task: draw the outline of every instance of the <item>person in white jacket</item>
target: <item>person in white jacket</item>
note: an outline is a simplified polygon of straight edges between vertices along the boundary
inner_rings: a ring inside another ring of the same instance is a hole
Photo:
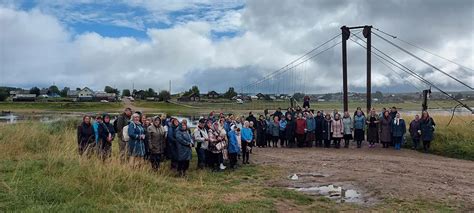
[[[206,121],[204,119],[200,119],[199,122],[198,127],[194,130],[193,135],[194,140],[196,145],[196,147],[195,147],[198,159],[198,167],[199,169],[203,169],[205,165],[206,159],[206,151],[208,148],[209,138],[206,128],[205,130],[205,125]]]

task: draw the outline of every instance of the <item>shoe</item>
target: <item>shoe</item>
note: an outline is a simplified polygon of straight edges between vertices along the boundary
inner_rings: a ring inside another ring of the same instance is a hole
[[[221,163],[219,167],[221,170],[225,170],[226,168],[226,166],[225,166]]]

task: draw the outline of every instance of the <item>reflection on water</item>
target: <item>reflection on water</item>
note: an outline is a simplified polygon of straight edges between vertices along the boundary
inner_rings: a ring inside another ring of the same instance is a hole
[[[46,113],[26,114],[4,113],[0,114],[0,123],[12,124],[23,121],[38,121],[43,123],[47,123],[61,120],[62,119],[77,119],[79,123],[83,115],[78,113],[72,113],[68,114],[63,113],[57,114]],[[197,127],[198,121],[203,116],[172,116],[180,120],[178,121],[187,120],[188,126],[192,128]],[[157,114],[151,114],[146,116],[152,117],[157,116]],[[112,115],[112,123],[117,115]]]
[[[313,195],[321,195],[334,200],[338,202],[345,203],[343,202],[354,203],[363,203],[363,201],[362,197],[360,193],[353,189],[345,189],[340,186],[328,185],[325,185],[321,186],[314,187],[300,188],[292,188],[295,190],[301,192],[307,193]]]

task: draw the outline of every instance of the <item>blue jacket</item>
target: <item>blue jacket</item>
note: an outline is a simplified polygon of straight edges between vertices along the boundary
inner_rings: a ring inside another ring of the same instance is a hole
[[[168,157],[173,160],[177,160],[178,156],[177,150],[176,133],[178,131],[177,128],[179,127],[172,126],[174,125],[170,123],[170,124],[168,127],[167,140],[167,144],[166,148],[168,152]]]
[[[240,153],[240,147],[239,147],[236,134],[234,130],[231,130],[228,134],[229,138],[228,151],[230,153]]]
[[[354,129],[364,129],[365,127],[365,125],[366,121],[365,116],[361,115],[361,116],[356,115],[355,117],[354,115]]]
[[[251,129],[249,128],[243,127],[241,131],[241,136],[242,142],[251,141],[253,140],[253,133]]]
[[[188,130],[183,131],[180,126],[176,131],[177,152],[177,160],[180,161],[191,160],[192,156],[192,149],[190,145],[194,143],[193,142],[189,133]]]
[[[95,138],[95,142],[98,143],[99,139],[99,124],[97,121],[93,123],[92,125],[93,131],[94,129]]]
[[[285,120],[281,120],[280,119],[279,124],[280,131],[285,131],[287,123],[287,121]]]
[[[308,132],[314,132],[316,128],[316,121],[314,117],[308,117],[306,120],[306,124],[307,128],[306,126]]]
[[[267,128],[269,129],[269,134],[271,134],[273,136],[279,136],[280,129],[279,126],[279,122],[277,125],[275,122],[271,122]]]
[[[406,132],[406,125],[404,120],[402,119],[399,120],[399,124],[398,125],[394,122],[397,120],[393,119],[392,122],[392,133],[393,137],[403,137]]]

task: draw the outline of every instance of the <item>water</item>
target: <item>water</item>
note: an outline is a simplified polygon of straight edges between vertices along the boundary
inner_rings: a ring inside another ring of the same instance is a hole
[[[363,203],[362,194],[357,191],[353,189],[346,189],[340,186],[336,186],[331,184],[332,185],[326,185],[313,187],[299,188],[290,188],[297,191],[306,193],[312,195],[317,195],[324,196],[328,198],[337,202],[344,203],[344,202],[351,203]]]
[[[56,114],[48,113],[38,113],[28,114],[6,113],[0,113],[0,123],[12,124],[23,121],[38,121],[43,123],[47,123],[61,120],[62,119],[77,119],[79,123],[82,118],[83,114],[77,113],[60,113]],[[190,128],[194,128],[197,127],[198,121],[201,117],[197,116],[172,116],[180,120],[178,121],[186,120]],[[157,115],[147,115],[150,117],[153,117]],[[112,115],[114,117],[117,115]]]

